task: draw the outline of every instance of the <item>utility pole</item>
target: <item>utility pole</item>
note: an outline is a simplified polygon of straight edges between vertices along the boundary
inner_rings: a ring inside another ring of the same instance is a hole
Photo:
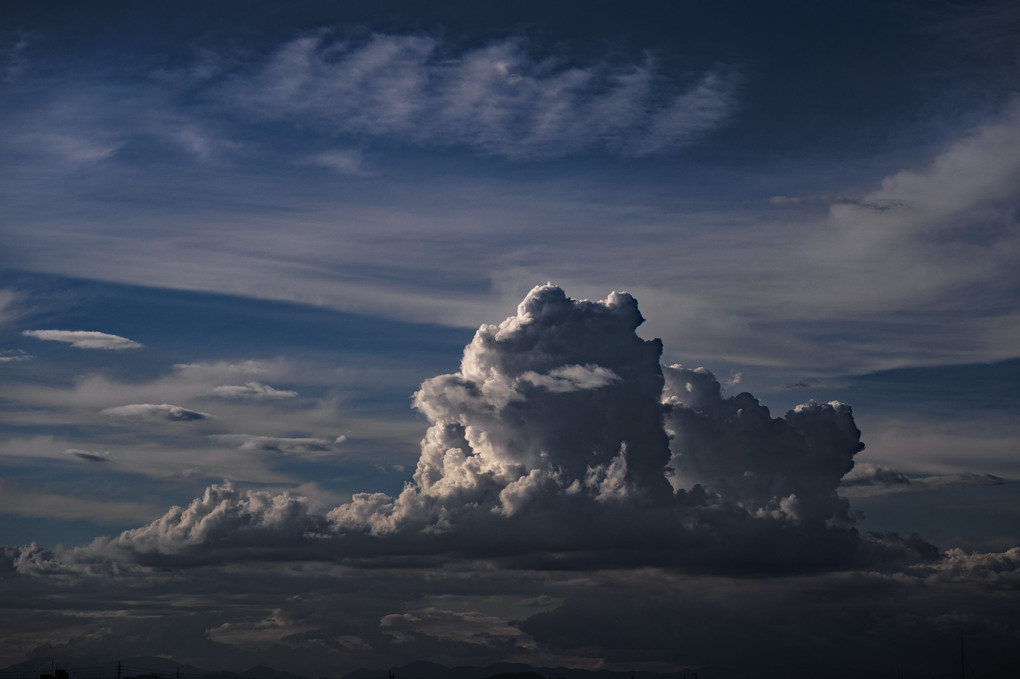
[[[122,666],[120,661],[118,661],[116,671],[116,679],[121,679],[122,670]]]

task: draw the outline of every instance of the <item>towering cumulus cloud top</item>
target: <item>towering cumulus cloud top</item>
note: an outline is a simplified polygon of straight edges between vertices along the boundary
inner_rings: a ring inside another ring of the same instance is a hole
[[[466,349],[459,373],[429,379],[415,396],[415,406],[433,422],[425,441],[415,477],[422,494],[494,505],[494,509],[508,516],[522,509],[542,485],[561,486],[563,491],[601,498],[624,497],[632,494],[653,497],[670,493],[663,472],[669,460],[668,440],[661,426],[660,396],[663,384],[659,364],[661,342],[641,340],[633,331],[643,320],[631,295],[614,293],[603,302],[571,301],[559,288],[550,285],[535,288],[519,307],[518,314],[497,326],[482,326]]]
[[[363,492],[324,515],[315,514],[301,498],[275,499],[265,494],[218,486],[186,509],[175,508],[159,521],[100,544],[145,561],[168,559],[191,563],[272,554],[272,545],[286,545],[286,558],[384,559],[390,564],[468,555],[526,567],[575,564],[621,566],[668,565],[680,568],[767,572],[851,567],[931,557],[935,550],[921,540],[893,535],[863,536],[853,527],[854,515],[835,490],[863,445],[849,405],[808,402],[777,419],[748,392],[725,398],[716,378],[704,368],[660,367],[661,341],[640,339],[635,330],[644,321],[632,296],[614,292],[602,301],[575,301],[553,284],[533,288],[510,319],[480,328],[464,352],[459,372],[427,379],[414,396],[414,406],[430,420],[413,478],[398,496]],[[259,543],[254,553],[246,536]]]

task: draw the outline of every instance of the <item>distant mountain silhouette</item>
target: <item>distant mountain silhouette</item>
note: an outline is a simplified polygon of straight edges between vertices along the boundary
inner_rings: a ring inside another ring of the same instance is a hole
[[[583,670],[563,667],[552,668],[544,667],[535,667],[519,663],[498,663],[482,667],[465,666],[452,668],[429,662],[416,661],[403,666],[387,669],[377,669],[361,668],[343,676],[342,679],[386,679],[391,670],[396,679],[630,679],[674,679],[681,676],[680,673],[624,672]]]
[[[493,675],[487,679],[548,679],[547,677],[532,671],[526,671],[528,672],[523,672],[501,673]]]
[[[563,667],[535,667],[519,663],[497,663],[483,667],[469,666],[449,667],[428,661],[415,661],[401,666],[383,669],[362,668],[344,675],[341,679],[387,679],[391,671],[396,679],[679,679],[681,673],[624,672],[582,670]],[[224,671],[211,671],[190,665],[180,664],[167,658],[151,656],[137,656],[121,659],[122,679],[176,679],[179,670],[180,679],[308,679],[310,678],[265,666],[256,666],[242,672]],[[68,670],[71,676],[84,676],[90,679],[115,679],[118,660],[85,660],[75,663],[62,663],[57,660],[56,667]],[[40,675],[50,673],[54,666],[54,657],[29,660],[0,670],[0,679],[38,679]]]
[[[91,677],[115,676],[118,661],[121,665],[123,679],[156,675],[165,679],[175,679],[178,669],[182,679],[197,679],[209,671],[190,665],[182,664],[163,657],[149,656],[135,656],[118,659],[96,658],[77,658],[72,662],[67,662],[58,657],[48,656],[44,658],[36,658],[4,668],[0,672],[4,675],[16,674],[35,679],[42,673],[50,673],[55,666],[69,671],[72,677],[85,674]]]
[[[206,672],[197,679],[309,679],[302,675],[298,675],[279,670],[266,666],[256,666],[240,673],[225,671]]]
[[[308,679],[310,678],[265,666],[256,666],[242,672],[224,671],[212,671],[191,665],[181,664],[166,658],[154,656],[135,656],[116,660],[104,660],[84,659],[80,662],[63,663],[57,658],[56,667],[69,670],[71,677],[83,675],[96,679],[113,679],[116,675],[116,669],[119,661],[122,679],[176,679],[179,671],[180,679]],[[27,679],[38,679],[40,674],[51,672],[54,665],[54,658],[48,657],[23,662],[0,670],[1,679],[12,676],[23,677]]]

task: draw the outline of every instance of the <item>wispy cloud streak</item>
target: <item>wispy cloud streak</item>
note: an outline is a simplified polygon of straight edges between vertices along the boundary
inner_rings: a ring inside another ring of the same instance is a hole
[[[228,79],[220,93],[222,100],[262,119],[301,121],[334,133],[396,138],[427,146],[467,146],[487,154],[518,160],[548,158],[595,150],[626,156],[645,156],[675,150],[722,124],[734,106],[735,77],[721,71],[708,71],[682,87],[661,75],[652,59],[623,66],[600,63],[571,66],[552,60],[536,60],[528,55],[521,40],[508,40],[450,55],[447,46],[430,37],[376,34],[363,44],[334,41],[318,34],[288,42],[266,61]]]

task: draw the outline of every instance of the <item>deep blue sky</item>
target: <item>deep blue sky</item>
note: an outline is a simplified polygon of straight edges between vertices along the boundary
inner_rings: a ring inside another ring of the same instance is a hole
[[[1020,536],[1017,496],[1020,195],[1020,14],[1012,2],[571,2],[4,3],[0,13],[0,530],[3,605],[0,666],[42,655],[68,663],[143,652],[234,670],[256,661],[318,675],[415,659],[700,671],[706,676],[744,676],[772,657],[776,671],[855,672],[899,668],[920,675],[945,664],[934,651],[965,630],[990,659],[979,676],[1011,676]],[[704,628],[691,627],[683,611],[698,611]]]

